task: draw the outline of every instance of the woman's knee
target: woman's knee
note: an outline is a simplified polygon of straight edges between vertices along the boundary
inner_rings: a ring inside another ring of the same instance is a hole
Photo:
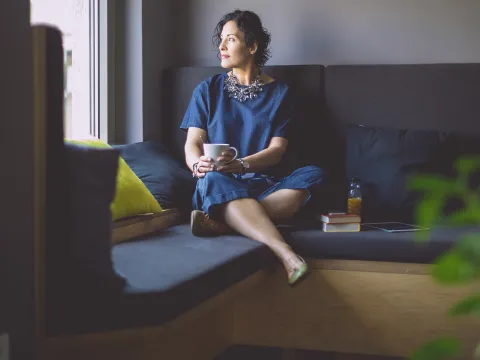
[[[310,192],[305,189],[280,189],[260,201],[269,215],[271,219],[275,221],[288,219],[295,215],[310,196]]]
[[[323,169],[319,167],[314,165],[309,165],[311,166],[307,166],[296,169],[290,176],[293,176],[300,179],[305,182],[308,183],[314,184],[322,182],[324,178],[324,173]]]

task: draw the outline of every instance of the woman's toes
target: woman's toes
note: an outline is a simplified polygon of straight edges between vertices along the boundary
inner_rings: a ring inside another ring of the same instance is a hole
[[[289,275],[293,274],[299,267],[300,265],[296,263],[292,257],[289,257],[284,263],[284,265]]]

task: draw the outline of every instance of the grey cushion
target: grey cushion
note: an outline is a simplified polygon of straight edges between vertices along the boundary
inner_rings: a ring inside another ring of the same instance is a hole
[[[189,225],[178,225],[153,235],[136,240],[115,245],[113,249],[114,268],[127,279],[126,293],[131,294],[138,293],[163,292],[171,290],[181,284],[193,279],[200,279],[212,271],[216,271],[225,266],[231,266],[233,261],[240,261],[244,258],[256,253],[263,254],[266,247],[262,244],[239,235],[233,235],[214,237],[197,237],[193,236]],[[217,279],[233,276],[237,273],[249,273],[249,270],[229,268],[225,273],[218,272],[214,275]],[[256,261],[247,261],[253,265]]]
[[[136,240],[115,245],[113,249],[113,258],[115,270],[126,279],[127,285],[122,295],[112,300],[107,304],[101,304],[82,311],[75,326],[68,330],[72,333],[109,330],[119,328],[160,324],[174,318],[240,281],[259,270],[272,263],[273,255],[265,245],[238,235],[203,238],[193,237],[189,225],[180,225]]]
[[[480,226],[467,226],[465,227],[440,227],[432,232],[431,238],[426,244],[421,244],[416,241],[414,232],[398,233],[389,233],[381,231],[363,229],[359,232],[347,233],[327,233],[315,228],[287,232],[286,237],[294,249],[306,257],[356,260],[416,263],[431,263],[441,254],[452,247],[462,234],[480,230]]]
[[[362,221],[367,222],[390,221],[414,222],[414,211],[423,194],[407,190],[407,182],[416,175],[427,174],[450,178],[455,176],[454,167],[455,160],[462,154],[480,155],[480,137],[442,131],[386,128],[348,125],[346,137],[347,141],[347,148],[346,168],[348,177],[356,177],[360,179],[362,186]],[[449,199],[444,209],[444,214],[449,214],[460,206],[457,199]],[[478,181],[472,175],[472,186],[478,186]]]
[[[325,90],[327,106],[333,120],[337,123],[348,123],[360,125],[461,132],[480,134],[480,93],[477,88],[480,81],[480,64],[417,64],[413,65],[341,65],[327,66],[325,74]]]
[[[261,269],[274,264],[274,255],[265,245],[237,235],[202,238],[192,237],[189,225],[180,225],[136,240],[115,245],[113,251],[113,260],[116,271],[126,279],[127,284],[122,295],[110,300],[109,304],[99,304],[88,309],[79,308],[78,321],[69,330],[73,333],[110,330],[130,327],[160,324],[176,317]],[[391,234],[379,231],[364,231],[357,233],[325,233],[317,228],[307,227],[303,223],[302,228],[288,227],[281,228],[288,243],[292,245],[295,251],[307,258],[322,258],[420,263],[430,263],[443,252],[452,246],[461,234],[471,231],[478,231],[480,227],[447,228],[436,230],[427,245],[420,245],[415,241],[413,233],[401,233]]]
[[[440,176],[448,175],[451,170],[453,160],[450,155],[453,151],[446,132],[434,131],[372,127],[349,125],[347,129],[347,155],[346,164],[348,177],[356,177],[360,179],[362,190],[362,218],[363,222],[396,221],[410,222],[414,221],[414,210],[418,202],[419,194],[407,190],[407,181],[416,175],[425,174],[436,174]]]
[[[421,130],[476,135],[480,135],[480,93],[477,88],[480,81],[480,64],[416,64],[414,65],[328,65],[325,70],[325,100],[328,117],[325,129],[327,136],[323,138],[329,150],[328,154],[331,161],[324,167],[329,178],[333,178],[329,192],[339,200],[334,208],[339,208],[345,195],[347,174],[344,164],[346,163],[346,138],[345,125],[349,124],[398,129]],[[323,122],[322,115],[318,114],[316,118]]]
[[[192,198],[195,187],[195,182],[190,171],[185,164],[174,159],[161,142],[147,141],[137,143],[117,146],[115,147],[120,150],[120,154],[134,172],[142,181],[162,207],[163,209],[174,208],[180,209],[181,211],[189,213],[192,205]]]

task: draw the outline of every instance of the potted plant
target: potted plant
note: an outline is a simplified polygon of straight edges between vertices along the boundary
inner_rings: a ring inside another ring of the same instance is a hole
[[[474,174],[478,174],[480,170],[480,156],[463,156],[455,162],[457,177],[452,179],[435,175],[418,175],[411,179],[409,186],[410,190],[418,191],[424,194],[416,209],[416,218],[419,225],[430,228],[439,222],[450,225],[480,224],[480,188],[472,185],[471,180]],[[450,250],[442,254],[432,265],[430,274],[436,282],[444,286],[457,286],[480,281],[480,230],[463,235]],[[450,358],[461,351],[461,341],[455,338],[442,337],[425,344],[411,355],[410,360],[438,360]],[[467,298],[451,306],[448,316],[477,316],[480,324],[480,292],[470,294]],[[446,216],[443,215],[443,210],[446,203],[451,198],[461,199],[463,205],[460,209]],[[418,232],[418,241],[427,241],[431,232]],[[480,332],[478,336],[479,342],[472,358],[480,358]]]

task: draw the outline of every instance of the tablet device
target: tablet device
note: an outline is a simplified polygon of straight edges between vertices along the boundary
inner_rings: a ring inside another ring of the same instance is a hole
[[[422,227],[415,225],[398,222],[384,222],[380,223],[362,223],[361,225],[366,227],[384,231],[392,233],[397,232],[401,232],[422,231],[429,230],[429,228]]]

